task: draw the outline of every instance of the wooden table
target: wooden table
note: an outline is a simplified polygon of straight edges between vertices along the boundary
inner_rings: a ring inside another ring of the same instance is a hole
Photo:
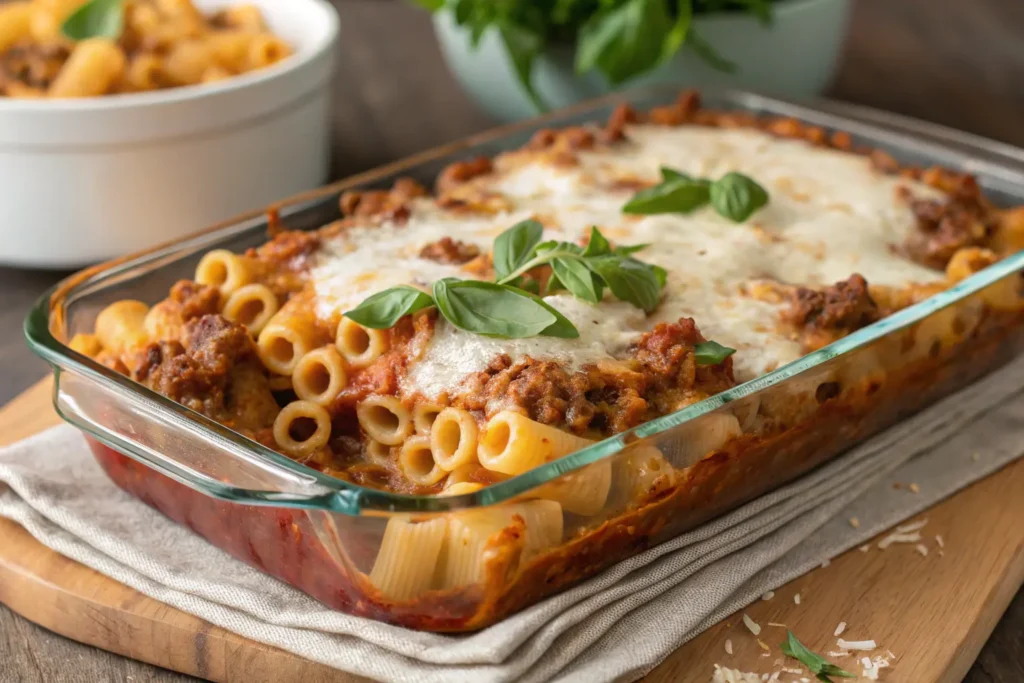
[[[1024,53],[1018,38],[1024,33],[1024,4],[1017,0],[857,0],[843,66],[831,93],[833,97],[899,112],[1024,146]],[[435,45],[428,18],[398,0],[334,0],[342,17],[342,59],[334,90],[336,103],[333,176],[341,177],[489,127],[493,123],[467,100],[447,72]],[[48,683],[126,681],[189,681],[194,679],[146,665],[64,639],[34,625],[0,606],[0,682]],[[0,405],[8,401],[44,374],[47,368],[24,347],[20,321],[39,292],[66,274],[0,268]],[[965,680],[971,683],[1020,683],[1024,678],[1024,591],[1013,602]],[[0,230],[21,229],[7,225]]]

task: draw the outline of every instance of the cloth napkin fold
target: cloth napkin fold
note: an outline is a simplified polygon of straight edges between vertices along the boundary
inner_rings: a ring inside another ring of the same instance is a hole
[[[80,435],[69,426],[56,427],[0,452],[0,514],[20,523],[41,543],[149,596],[249,638],[349,672],[387,681],[573,681],[592,683],[639,678],[687,640],[773,589],[1016,459],[1024,450],[1024,357],[804,477],[707,524],[615,566],[596,577],[473,635],[442,635],[412,631],[332,611],[298,591],[234,559],[116,488],[93,460]],[[921,487],[918,496],[892,488],[892,481],[915,482]],[[848,518],[858,517],[860,528],[850,528]]]

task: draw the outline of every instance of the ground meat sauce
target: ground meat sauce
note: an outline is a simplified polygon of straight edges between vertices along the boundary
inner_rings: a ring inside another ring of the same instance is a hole
[[[443,264],[462,264],[472,260],[480,255],[480,249],[475,245],[466,243],[446,236],[435,242],[429,243],[422,248],[419,254],[420,258],[431,260]]]
[[[904,245],[904,252],[912,259],[926,266],[943,270],[957,251],[964,248],[987,245],[995,231],[996,223],[991,210],[987,205],[974,178],[965,176],[945,180],[950,192],[950,197],[941,200],[929,199],[913,199],[905,188],[901,194],[908,203],[917,220],[918,231],[910,235]]]
[[[819,348],[878,320],[882,317],[879,307],[870,294],[867,281],[858,273],[849,278],[821,290],[799,287],[793,293],[788,317],[799,329],[804,346],[809,350]]]

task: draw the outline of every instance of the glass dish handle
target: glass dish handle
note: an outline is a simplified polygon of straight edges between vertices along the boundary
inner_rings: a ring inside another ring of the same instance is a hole
[[[328,508],[351,513],[357,511],[357,502],[319,483],[314,476],[281,466],[284,457],[267,449],[267,456],[261,457],[236,446],[237,434],[162,397],[162,402],[171,404],[171,411],[142,395],[106,382],[101,383],[71,372],[64,373],[58,367],[55,371],[54,405],[61,417],[102,443],[202,493],[219,498],[252,504],[270,504],[278,506]],[[204,424],[205,429],[197,429],[196,421]]]

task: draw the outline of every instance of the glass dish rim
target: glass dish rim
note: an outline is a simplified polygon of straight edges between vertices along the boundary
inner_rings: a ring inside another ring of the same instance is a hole
[[[294,212],[348,189],[388,177],[472,147],[537,128],[548,122],[647,96],[679,94],[679,86],[651,86],[615,93],[522,121],[500,126],[375,168],[224,221],[190,236],[84,269],[49,288],[37,300],[24,321],[23,330],[30,349],[54,367],[56,405],[62,373],[76,372],[124,397],[146,400],[190,425],[204,440],[225,443],[271,468],[318,484],[314,494],[248,490],[188,474],[161,472],[206,495],[243,504],[266,505],[331,511],[353,516],[406,512],[441,513],[504,503],[562,475],[607,458],[642,439],[656,436],[728,404],[782,383],[793,376],[858,349],[898,329],[920,322],[936,310],[960,301],[1024,267],[1024,251],[996,263],[953,286],[780,368],[672,413],[664,415],[507,480],[472,493],[454,496],[412,495],[369,488],[326,475],[262,445],[70,349],[54,335],[50,327],[62,324],[63,308],[70,295],[101,277],[109,278],[131,269],[146,266],[188,249],[198,250],[230,236],[251,229],[256,221],[272,221],[284,211]],[[837,130],[855,129],[878,136],[895,135],[927,146],[958,143],[971,149],[1023,161],[1024,151],[1005,144],[901,116],[859,107],[876,118],[852,118],[813,106],[742,90],[702,88],[700,93],[710,100],[725,100],[735,106],[742,100],[749,110],[758,105],[792,110],[787,114],[804,121],[822,115],[834,119]],[[150,459],[113,433],[72,419],[58,408],[62,418],[103,443],[155,469]],[[885,127],[890,117],[895,127]]]

